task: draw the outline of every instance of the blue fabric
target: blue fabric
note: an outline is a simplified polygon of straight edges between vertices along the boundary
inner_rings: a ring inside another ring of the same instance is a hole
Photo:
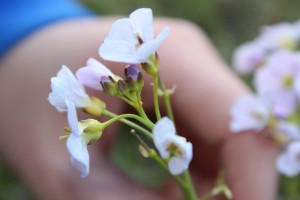
[[[89,16],[93,14],[92,12],[78,3],[71,0],[0,0],[0,58],[12,47],[36,30],[46,25],[62,19],[78,17]]]

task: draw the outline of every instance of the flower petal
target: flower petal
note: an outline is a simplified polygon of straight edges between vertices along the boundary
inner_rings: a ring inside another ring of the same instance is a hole
[[[286,175],[287,176],[295,176],[300,173],[300,158],[299,160],[300,152],[300,143],[299,141],[297,142],[293,142],[288,145],[287,148],[284,153],[283,153],[278,157],[277,162],[277,168],[279,172]]]
[[[153,17],[152,10],[148,8],[140,8],[131,13],[129,17],[133,30],[134,33],[139,35],[143,41],[143,42],[147,42],[153,39]]]
[[[265,127],[269,118],[269,112],[268,108],[264,105],[258,97],[251,95],[247,95],[240,97],[235,103],[231,109],[230,112],[232,119],[230,125],[230,130],[233,132],[237,132],[249,130],[256,130],[258,131]]]
[[[172,158],[171,158],[168,164],[168,167],[172,175],[178,175],[182,173],[187,169],[188,169],[188,165],[186,164],[182,158],[178,157],[174,157]]]
[[[243,74],[243,75],[253,73],[262,63],[265,58],[266,54],[266,49],[261,46],[258,42],[250,42],[242,45],[237,48],[234,53],[233,58],[233,65],[238,73]]]
[[[71,156],[71,162],[75,169],[81,173],[81,176],[82,178],[86,177],[89,173],[89,154],[87,149],[87,145],[84,142],[80,136],[77,136],[73,134],[70,134],[67,141],[67,148]]]
[[[50,104],[54,106],[58,111],[62,112],[67,110],[67,109],[65,102],[65,98],[67,94],[69,99],[69,100],[73,102],[74,103],[76,107],[83,107],[89,104],[90,104],[89,96],[86,93],[83,86],[82,85],[75,77],[68,67],[64,66],[63,65],[61,69],[58,73],[56,77],[52,77],[51,80],[51,88],[52,90],[48,97]]]
[[[276,125],[276,128],[282,133],[288,136],[290,139],[295,140],[300,140],[300,129],[298,125],[290,122],[284,121],[278,121]]]
[[[170,31],[171,30],[167,27],[155,38],[157,39],[152,40],[142,44],[138,50],[137,53],[137,57],[141,60],[145,60],[142,62],[145,62],[148,57],[156,52],[158,48],[161,44],[167,37]]]
[[[160,145],[163,140],[163,138],[168,136],[171,135],[175,135],[176,131],[173,121],[171,120],[167,117],[164,117],[156,123],[153,129],[153,137],[155,146],[158,147],[162,145]]]
[[[76,76],[80,82],[84,85],[93,89],[100,90],[102,90],[102,85],[101,87],[100,81],[102,76],[114,76],[112,72],[105,66],[103,64],[92,58],[90,58],[87,62],[87,66],[81,68],[77,70],[76,75]]]
[[[132,29],[131,24],[129,19],[120,19],[115,22],[112,26],[112,28],[109,34],[105,39],[103,44],[100,46],[99,53],[102,58],[108,60],[118,62],[123,62],[138,63],[135,59],[136,55],[137,47],[139,44],[138,40],[134,34]]]
[[[78,122],[77,114],[75,105],[66,97],[65,104],[66,102],[67,108],[67,118],[70,129],[71,127],[72,133],[73,134],[74,134],[78,136],[82,135],[82,133],[79,129]]]

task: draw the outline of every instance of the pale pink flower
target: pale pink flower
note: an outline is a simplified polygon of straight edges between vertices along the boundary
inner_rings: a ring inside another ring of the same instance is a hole
[[[92,58],[91,58],[87,60],[87,62],[86,66],[81,68],[77,70],[76,75],[76,76],[80,82],[84,85],[93,89],[100,90],[102,90],[103,89],[100,83],[101,79],[103,76],[107,77],[109,76],[114,77],[114,75],[108,68],[98,61]]]
[[[264,47],[270,50],[281,48],[292,50],[296,47],[299,41],[300,37],[299,31],[297,31],[297,29],[295,25],[290,23],[284,22],[272,25],[263,27],[260,34],[257,39]]]
[[[300,142],[298,141],[296,141],[289,144],[284,152],[278,157],[277,162],[277,168],[279,172],[287,176],[292,177],[298,175],[300,172]]]
[[[230,131],[235,133],[238,132],[252,130],[260,131],[261,130],[267,125],[269,118],[269,111],[267,107],[257,96],[252,95],[248,94],[250,95],[245,95],[241,97],[235,102],[230,111],[231,117],[230,127]]]
[[[242,45],[238,47],[235,51],[233,55],[233,65],[235,69],[239,74],[243,74],[244,75],[254,73],[257,69],[257,68],[261,66],[266,56],[266,49],[262,47],[259,43],[254,41],[255,42],[249,42]]]
[[[282,50],[274,53],[270,56],[267,63],[264,67],[257,71],[254,81],[255,87],[258,93],[261,97],[268,98],[266,101],[268,101],[272,107],[273,114],[278,117],[283,118],[294,112],[297,105],[297,96],[294,87],[295,76],[299,75],[300,66],[300,62],[299,55],[288,51]]]

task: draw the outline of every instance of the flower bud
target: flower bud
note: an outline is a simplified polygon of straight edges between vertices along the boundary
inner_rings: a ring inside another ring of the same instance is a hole
[[[129,93],[130,95],[130,90],[128,86],[128,85],[125,80],[120,79],[119,81],[118,79],[117,86],[120,94],[122,94],[124,96],[128,96]]]
[[[141,64],[143,69],[144,69],[145,72],[152,76],[156,75],[157,74],[160,67],[160,61],[157,53],[156,53],[152,55],[148,58],[147,62]]]
[[[106,105],[103,101],[96,97],[91,97],[90,99],[92,103],[92,104],[86,107],[84,107],[84,111],[94,116],[101,116],[102,112],[106,109]]]
[[[103,129],[102,123],[94,119],[86,119],[88,120],[83,120],[79,122],[79,125],[80,127],[83,131],[83,136],[82,134],[83,140],[84,140],[86,144],[91,144],[98,140],[102,135]]]
[[[118,90],[116,82],[111,76],[102,76],[100,82],[101,85],[103,89],[103,93],[104,92],[109,95],[112,96],[118,96],[119,93]]]
[[[144,81],[143,76],[139,69],[137,65],[131,64],[133,65],[128,65],[125,69],[125,80],[131,92],[140,92],[144,85]]]

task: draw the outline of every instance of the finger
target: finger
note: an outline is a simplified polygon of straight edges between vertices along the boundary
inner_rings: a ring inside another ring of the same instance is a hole
[[[268,139],[253,133],[242,133],[242,134],[233,136],[224,144],[222,157],[226,174],[226,179],[233,193],[234,199],[239,200],[249,200],[258,199],[271,200],[276,199],[276,191],[277,175],[275,167],[275,161],[278,149],[274,143]]]

